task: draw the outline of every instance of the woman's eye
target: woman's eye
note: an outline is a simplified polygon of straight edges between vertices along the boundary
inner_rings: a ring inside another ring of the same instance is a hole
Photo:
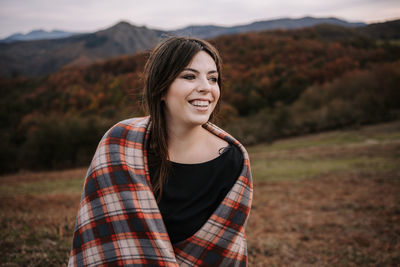
[[[193,75],[185,75],[181,77],[188,80],[192,80],[195,79],[195,76]]]
[[[216,77],[210,77],[209,80],[214,83],[216,83],[218,80],[218,78]]]

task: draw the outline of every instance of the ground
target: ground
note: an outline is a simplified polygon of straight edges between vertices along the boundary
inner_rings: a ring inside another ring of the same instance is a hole
[[[249,266],[400,266],[400,121],[383,124],[280,140],[272,144],[263,144],[249,148],[254,181],[254,195],[252,211],[246,229],[248,244]],[[24,172],[0,177],[0,266],[65,266],[68,258],[74,223],[86,168],[62,171],[32,173]]]

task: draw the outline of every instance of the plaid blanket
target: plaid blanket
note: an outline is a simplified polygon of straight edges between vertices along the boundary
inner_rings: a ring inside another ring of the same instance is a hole
[[[238,141],[211,123],[202,126],[212,133],[239,147],[244,154],[244,162],[242,171],[236,182],[228,194],[205,224],[193,236],[172,246],[151,188],[149,174],[147,167],[147,157],[146,144],[149,134],[149,117],[124,120],[112,127],[104,136],[100,142],[87,173],[81,198],[74,231],[72,249],[69,260],[68,266],[227,266],[247,266],[247,249],[244,229],[249,214],[252,198],[252,185],[249,158],[245,149]]]

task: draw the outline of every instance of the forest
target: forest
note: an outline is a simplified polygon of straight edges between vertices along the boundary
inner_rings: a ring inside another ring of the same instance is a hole
[[[223,80],[221,109],[216,122],[245,144],[270,143],[279,138],[344,128],[355,128],[363,125],[400,119],[400,41],[392,27],[369,28],[368,32],[330,25],[319,25],[309,28],[294,30],[278,30],[221,36],[210,40],[219,50],[223,59]],[[50,169],[62,169],[88,165],[100,139],[107,129],[118,121],[131,117],[145,115],[142,105],[143,67],[149,55],[148,51],[133,55],[120,57],[86,66],[65,67],[58,72],[41,77],[0,77],[0,88],[2,96],[0,100],[0,136],[3,141],[0,145],[0,173],[14,172],[23,169],[39,170]]]

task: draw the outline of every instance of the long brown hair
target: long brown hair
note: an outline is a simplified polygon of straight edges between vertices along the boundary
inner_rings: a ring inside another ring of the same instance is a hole
[[[149,168],[153,168],[152,173],[152,190],[157,197],[157,201],[160,201],[164,183],[168,176],[170,166],[169,165],[168,146],[167,123],[165,117],[165,107],[162,98],[167,92],[171,84],[181,72],[191,61],[198,52],[204,51],[210,55],[215,62],[219,76],[218,81],[219,88],[222,88],[221,79],[221,59],[218,52],[215,47],[208,42],[197,38],[177,37],[169,37],[163,41],[152,51],[148,60],[145,66],[144,75],[145,86],[144,87],[144,98],[147,110],[150,116],[151,128],[150,140],[148,142],[148,151],[152,156],[153,162],[149,163]],[[210,117],[211,120],[214,116],[214,113],[218,111],[219,104],[218,103]]]

